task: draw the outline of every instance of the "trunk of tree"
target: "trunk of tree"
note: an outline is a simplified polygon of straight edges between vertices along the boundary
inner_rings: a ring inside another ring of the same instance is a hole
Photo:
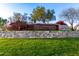
[[[74,31],[73,23],[73,19],[71,25],[71,27],[72,25],[71,30]]]
[[[33,22],[36,23],[36,21]]]
[[[73,24],[71,30],[74,31]]]
[[[45,23],[45,20],[43,20],[43,23]]]

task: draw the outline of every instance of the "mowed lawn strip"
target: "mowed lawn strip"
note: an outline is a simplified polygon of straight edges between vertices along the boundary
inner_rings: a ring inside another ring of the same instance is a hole
[[[52,39],[46,38],[0,38],[0,55],[3,56],[70,56],[68,55],[73,56],[77,56],[78,55],[79,57],[79,38],[50,38]]]

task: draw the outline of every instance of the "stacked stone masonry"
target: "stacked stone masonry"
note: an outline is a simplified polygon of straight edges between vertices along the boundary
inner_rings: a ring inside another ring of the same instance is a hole
[[[79,37],[79,31],[10,31],[6,32],[4,31],[0,31],[0,37],[3,38],[58,38],[71,37]]]

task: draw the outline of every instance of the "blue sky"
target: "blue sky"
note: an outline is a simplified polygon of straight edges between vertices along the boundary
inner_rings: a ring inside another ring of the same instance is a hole
[[[79,4],[77,3],[5,3],[7,4],[3,3],[5,4],[1,3],[0,4],[0,17],[7,18],[8,18],[8,17],[13,15],[13,12],[19,12],[23,14],[24,13],[26,13],[31,14],[32,10],[38,6],[43,6],[47,9],[54,9],[55,11],[56,20],[64,20],[60,18],[59,19],[59,15],[63,9],[74,7],[72,8],[79,8]]]

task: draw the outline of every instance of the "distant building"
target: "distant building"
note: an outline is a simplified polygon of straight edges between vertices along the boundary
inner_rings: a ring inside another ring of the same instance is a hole
[[[58,30],[58,25],[56,24],[27,24],[27,30]]]
[[[5,28],[8,30],[58,30],[58,26],[60,25],[54,24],[34,24],[32,23],[33,24],[29,23],[20,22],[19,21],[17,22],[10,23],[5,25]]]
[[[50,24],[38,23],[29,23],[17,21],[16,22],[8,23],[5,25],[5,28],[8,30],[67,30],[68,28],[67,24],[66,24],[62,21],[55,22],[57,23],[55,24]]]
[[[59,21],[55,23],[58,25],[59,25],[59,30],[68,30],[68,27],[66,23],[63,22],[65,21]]]

